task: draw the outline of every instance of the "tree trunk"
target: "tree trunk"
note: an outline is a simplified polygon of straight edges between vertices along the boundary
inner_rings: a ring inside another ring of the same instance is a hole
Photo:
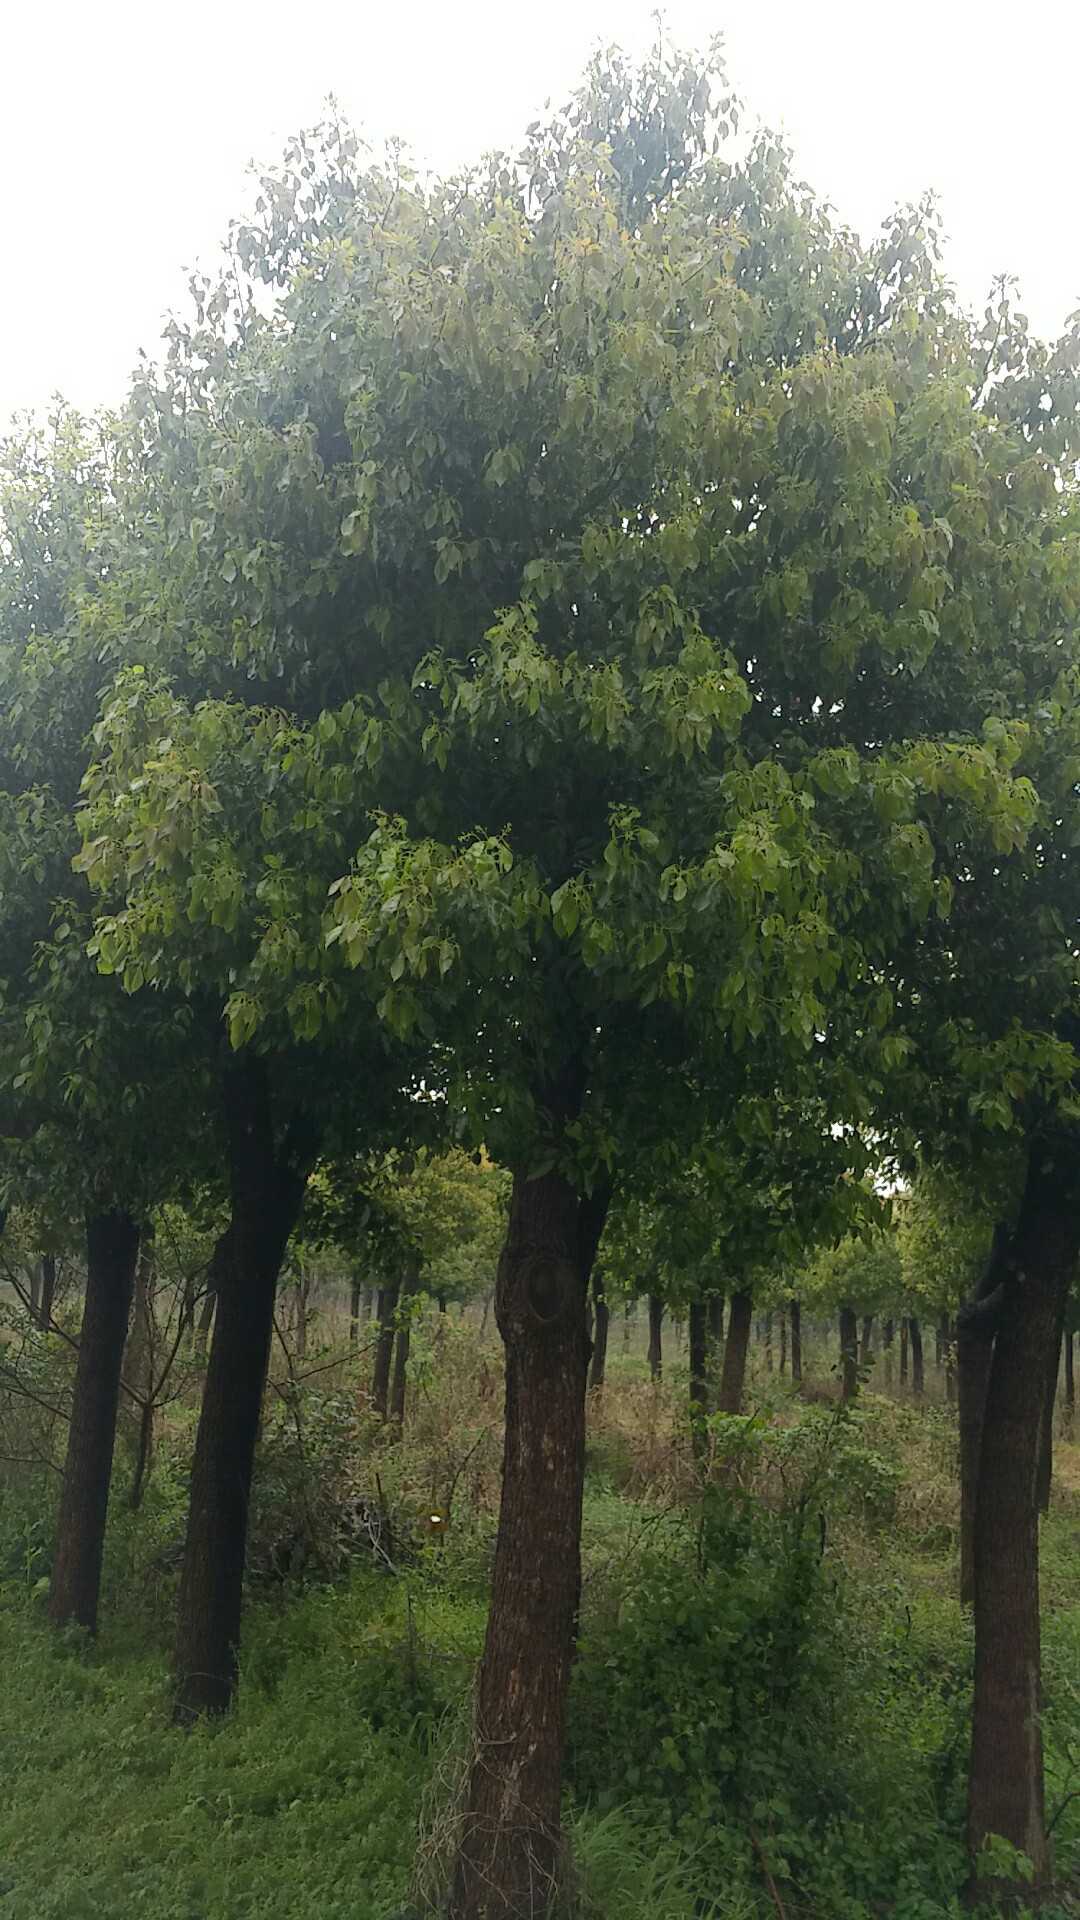
[[[502,1498],[486,1641],[478,1678],[473,1753],[448,1920],[511,1920],[548,1913],[557,1879],[566,1698],[580,1595],[580,1542],[584,1463],[587,1350],[585,1312],[589,1276],[603,1224],[606,1196],[583,1201],[561,1174],[551,1172],[533,1179],[515,1171],[507,1239],[499,1265],[495,1310],[507,1360]]]
[[[858,1369],[858,1327],[856,1315],[852,1307],[845,1305],[839,1309],[839,1326],[841,1357],[841,1398],[846,1403],[853,1401],[857,1395],[859,1382]]]
[[[42,1257],[39,1303],[39,1326],[41,1331],[47,1332],[51,1329],[57,1280],[57,1260],[55,1255],[47,1254]]]
[[[899,1381],[901,1388],[907,1386],[909,1378],[909,1327],[910,1323],[908,1317],[904,1316],[900,1323],[900,1358]]]
[[[1073,1430],[1076,1404],[1074,1362],[1074,1334],[1072,1330],[1067,1330],[1064,1339],[1065,1383],[1065,1395],[1066,1417],[1070,1434]]]
[[[717,1293],[709,1296],[707,1305],[708,1325],[707,1369],[708,1383],[708,1406],[710,1411],[716,1410],[723,1355],[724,1331],[724,1294]]]
[[[873,1350],[873,1335],[874,1319],[872,1315],[866,1315],[862,1317],[859,1347],[859,1366],[861,1370],[869,1370],[872,1364]]]
[[[1046,1411],[1043,1427],[1037,1488],[1037,1503],[1040,1514],[1045,1514],[1049,1511],[1052,1488],[1053,1470],[1053,1428],[1060,1364],[1060,1353],[1063,1334],[1064,1315],[1066,1302],[1062,1300],[1062,1331],[1055,1342],[1048,1370]]]
[[[29,1277],[30,1299],[29,1303],[31,1320],[32,1324],[40,1328],[41,1320],[40,1300],[41,1296],[41,1272],[43,1261],[34,1261],[31,1266]]]
[[[911,1382],[913,1396],[920,1401],[923,1397],[925,1388],[923,1347],[921,1326],[918,1319],[913,1316],[908,1320],[911,1360]]]
[[[194,1350],[196,1358],[200,1361],[205,1361],[217,1299],[216,1289],[212,1286],[208,1286],[201,1304],[194,1336]]]
[[[598,1267],[593,1273],[592,1286],[595,1309],[595,1320],[589,1382],[590,1389],[597,1392],[604,1387],[606,1368],[606,1356],[609,1330],[610,1312],[601,1271]]]
[[[1055,1159],[1047,1148],[1033,1144],[1002,1302],[986,1394],[975,1532],[975,1665],[967,1837],[974,1866],[987,1835],[999,1834],[1034,1864],[1036,1886],[1046,1882],[1051,1867],[1045,1821],[1042,1743],[1037,1489],[1043,1427],[1048,1415],[1048,1377],[1056,1353],[1080,1238],[1073,1142]],[[972,1888],[983,1896],[994,1889],[983,1883]]]
[[[48,1608],[50,1620],[57,1626],[73,1624],[96,1631],[104,1539],[116,1429],[121,1371],[138,1247],[138,1227],[124,1211],[117,1209],[87,1218],[87,1280]]]
[[[193,1461],[186,1542],[180,1587],[174,1663],[174,1715],[180,1723],[228,1710],[235,1690],[251,1480],[272,1336],[276,1284],[289,1238],[300,1211],[310,1157],[308,1146],[275,1145],[271,1096],[265,1060],[246,1051],[230,1056],[223,1073],[223,1091],[228,1148],[231,1208],[229,1228],[222,1237],[216,1315]]]
[[[951,1316],[946,1316],[944,1323],[944,1357],[946,1405],[950,1407],[955,1406],[957,1393],[956,1370],[956,1351],[954,1323]]]
[[[689,1308],[689,1409],[692,1442],[695,1454],[700,1457],[704,1452],[706,1440],[704,1421],[708,1411],[708,1325],[706,1304],[703,1300],[692,1301]]]
[[[349,1326],[349,1339],[350,1349],[355,1351],[358,1345],[362,1293],[363,1289],[360,1280],[354,1277],[351,1282],[350,1293]]]
[[[962,1606],[972,1606],[974,1598],[975,1570],[975,1527],[986,1398],[994,1347],[994,1326],[971,1319],[961,1310],[957,1324],[957,1353],[959,1400],[959,1443],[961,1506],[960,1529],[960,1595]]]
[[[779,1371],[782,1377],[786,1375],[788,1360],[788,1320],[786,1307],[781,1307],[780,1312],[780,1342]]]
[[[624,1354],[629,1352],[631,1340],[631,1330],[635,1304],[628,1300],[625,1306],[623,1321],[623,1348]]]
[[[310,1277],[302,1268],[298,1275],[296,1294],[296,1317],[295,1350],[296,1359],[301,1362],[306,1359],[310,1292]]]
[[[377,1337],[373,1370],[372,1403],[376,1412],[386,1419],[388,1410],[391,1373],[396,1327],[396,1313],[400,1292],[400,1280],[395,1280],[388,1286],[381,1287],[378,1292],[377,1317],[379,1332]]]
[[[773,1314],[771,1310],[765,1313],[763,1331],[765,1362],[767,1371],[771,1373],[774,1369],[773,1342]]]
[[[719,1410],[728,1414],[741,1413],[748,1351],[752,1324],[753,1304],[752,1294],[744,1290],[736,1290],[731,1297],[728,1330],[725,1346],[719,1398]]]
[[[658,1295],[650,1294],[648,1298],[649,1320],[649,1342],[648,1355],[651,1378],[658,1382],[662,1376],[662,1326],[664,1314],[664,1303]]]
[[[154,1276],[154,1246],[152,1229],[144,1229],[134,1278],[134,1307],[122,1371],[123,1382],[139,1397],[134,1409],[135,1419],[134,1465],[129,1495],[129,1506],[134,1512],[140,1508],[153,1450],[155,1403],[155,1336],[153,1302]]]
[[[946,1343],[947,1316],[941,1315],[935,1327],[935,1366],[939,1373],[943,1366]]]
[[[400,1321],[395,1346],[393,1376],[390,1395],[389,1418],[401,1428],[404,1421],[407,1381],[407,1365],[411,1341],[411,1316],[407,1311],[398,1315]],[[419,1269],[411,1266],[406,1272],[398,1298],[399,1308],[406,1308],[408,1302],[415,1294],[419,1286]]]
[[[793,1383],[800,1385],[803,1377],[801,1327],[801,1303],[797,1300],[792,1300],[790,1304],[791,1350],[791,1369]]]
[[[891,1392],[894,1385],[894,1357],[895,1327],[894,1319],[889,1318],[884,1321],[882,1331],[882,1349],[884,1360],[884,1383],[887,1392]]]

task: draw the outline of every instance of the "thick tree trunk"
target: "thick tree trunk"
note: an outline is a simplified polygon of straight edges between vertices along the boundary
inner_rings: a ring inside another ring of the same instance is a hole
[[[872,1364],[873,1350],[873,1334],[874,1320],[872,1315],[867,1315],[862,1317],[859,1345],[859,1367],[863,1370],[868,1370]]]
[[[86,1224],[87,1280],[48,1610],[55,1626],[74,1625],[96,1631],[104,1539],[116,1431],[121,1372],[138,1247],[138,1228],[126,1213],[119,1209],[89,1217]]]
[[[649,1324],[649,1342],[648,1355],[651,1378],[658,1382],[662,1376],[662,1327],[664,1315],[664,1303],[658,1295],[650,1294],[648,1298]]]
[[[859,1382],[858,1371],[858,1327],[856,1315],[852,1307],[845,1305],[839,1309],[839,1327],[841,1358],[841,1398],[846,1403],[853,1401],[857,1395]]]
[[[728,1330],[725,1346],[719,1398],[719,1410],[728,1414],[741,1413],[753,1311],[753,1296],[746,1290],[736,1290],[731,1297]]]
[[[803,1371],[801,1327],[801,1303],[797,1300],[792,1300],[790,1305],[791,1347],[791,1369],[793,1382],[798,1385],[802,1383]]]
[[[918,1319],[912,1315],[908,1321],[911,1361],[911,1383],[913,1396],[920,1401],[923,1397],[925,1388],[924,1361],[921,1324]]]
[[[358,1345],[362,1294],[363,1290],[360,1280],[354,1277],[351,1282],[350,1293],[349,1326],[349,1341],[351,1350],[355,1351]]]
[[[300,1210],[311,1153],[296,1142],[301,1164],[295,1163],[288,1137],[280,1150],[275,1143],[271,1097],[266,1066],[260,1057],[243,1052],[228,1059],[223,1078],[231,1195],[230,1225],[221,1242],[216,1315],[192,1470],[188,1523],[180,1588],[174,1662],[174,1715],[180,1723],[228,1710],[235,1690],[251,1480],[271,1343],[276,1285],[289,1238]]]
[[[708,1368],[708,1324],[706,1303],[702,1300],[692,1301],[689,1308],[689,1411],[692,1441],[695,1453],[700,1457],[704,1450],[706,1438],[704,1423],[708,1410],[709,1385]]]
[[[378,1290],[377,1309],[378,1333],[373,1367],[372,1402],[375,1411],[385,1418],[388,1412],[391,1373],[396,1327],[396,1314],[400,1291],[400,1280],[396,1280]]]
[[[988,1834],[1000,1835],[1032,1860],[1037,1885],[1047,1880],[1050,1864],[1045,1822],[1042,1743],[1037,1490],[1043,1427],[1048,1416],[1048,1373],[1057,1348],[1080,1237],[1073,1141],[1055,1153],[1038,1145],[1032,1147],[1022,1203],[1010,1254],[1010,1276],[1004,1289],[985,1402],[979,1492],[975,1517],[975,1668],[967,1833],[973,1866]]]
[[[511,1920],[548,1913],[558,1874],[565,1708],[580,1592],[580,1542],[588,1352],[585,1325],[586,1290],[607,1204],[598,1197],[583,1202],[562,1175],[552,1172],[533,1179],[515,1173],[507,1240],[499,1265],[495,1308],[506,1356],[506,1407],[502,1497],[486,1643],[478,1677],[473,1757],[449,1908],[450,1920]]]
[[[37,1306],[37,1325],[41,1331],[46,1332],[50,1330],[55,1297],[57,1274],[57,1260],[54,1254],[44,1254],[41,1259]]]
[[[591,1390],[598,1391],[604,1387],[606,1368],[606,1358],[609,1330],[610,1312],[601,1271],[598,1267],[594,1272],[592,1282],[595,1317],[589,1384]]]
[[[909,1379],[909,1320],[907,1315],[900,1320],[900,1356],[899,1383],[902,1389],[907,1386]]]

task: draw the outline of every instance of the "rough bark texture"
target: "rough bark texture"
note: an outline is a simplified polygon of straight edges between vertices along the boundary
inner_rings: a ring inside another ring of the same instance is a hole
[[[392,1362],[396,1329],[395,1318],[400,1292],[400,1280],[395,1280],[390,1285],[379,1288],[376,1313],[379,1330],[376,1343],[373,1369],[372,1402],[376,1411],[385,1418],[388,1412]]]
[[[925,1388],[923,1347],[921,1325],[917,1318],[912,1316],[908,1321],[911,1367],[911,1383],[913,1396],[918,1399],[923,1398]]]
[[[791,1367],[792,1379],[795,1384],[801,1384],[803,1376],[801,1327],[801,1303],[794,1299],[790,1305],[791,1349]]]
[[[174,1662],[174,1713],[180,1723],[228,1709],[235,1689],[251,1479],[272,1333],[276,1284],[290,1234],[300,1211],[310,1154],[287,1136],[282,1148],[276,1147],[268,1076],[262,1059],[241,1053],[228,1060],[223,1078],[231,1199],[230,1225],[223,1243],[216,1316],[193,1461],[187,1533],[180,1588]]]
[[[124,1211],[114,1210],[89,1217],[86,1225],[87,1281],[48,1607],[49,1617],[57,1627],[75,1623],[91,1632],[96,1631],[104,1537],[116,1430],[121,1371],[138,1249],[138,1227]]]
[[[741,1412],[747,1359],[752,1322],[753,1303],[751,1293],[739,1289],[731,1295],[728,1331],[725,1347],[719,1398],[719,1410],[730,1415]]]
[[[601,1271],[595,1269],[592,1284],[595,1313],[592,1355],[589,1379],[590,1390],[599,1391],[604,1386],[606,1370],[606,1356],[609,1332],[610,1312]]]
[[[1047,1881],[1050,1863],[1046,1832],[1040,1712],[1041,1701],[1037,1486],[1051,1360],[1056,1358],[1064,1309],[1080,1239],[1080,1218],[1071,1142],[1066,1149],[1033,1146],[1011,1251],[986,1395],[975,1531],[974,1573],[975,1667],[967,1834],[973,1863],[988,1834],[1000,1835],[1032,1860],[1037,1884]]]
[[[603,1202],[583,1202],[564,1177],[554,1172],[532,1179],[520,1171],[514,1177],[508,1235],[497,1273],[496,1314],[506,1356],[506,1409],[502,1496],[488,1628],[478,1679],[473,1756],[449,1908],[450,1920],[518,1920],[547,1913],[557,1881],[565,1708],[580,1592],[580,1543],[588,1353],[585,1310],[588,1280],[603,1221]]]
[[[649,1317],[649,1340],[648,1355],[651,1378],[657,1382],[662,1376],[662,1327],[664,1315],[664,1304],[658,1295],[650,1294],[648,1299]]]
[[[854,1309],[846,1305],[839,1309],[839,1326],[841,1357],[841,1394],[843,1402],[850,1402],[856,1397],[858,1390],[858,1324]]]

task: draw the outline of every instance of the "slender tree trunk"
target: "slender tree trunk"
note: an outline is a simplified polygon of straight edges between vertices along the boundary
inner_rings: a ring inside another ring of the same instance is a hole
[[[47,1332],[51,1329],[57,1280],[57,1260],[55,1255],[47,1254],[42,1257],[38,1323],[41,1331]]]
[[[943,1367],[946,1341],[947,1316],[941,1315],[935,1327],[935,1365],[939,1374]]]
[[[362,1294],[363,1289],[360,1280],[354,1276],[351,1281],[350,1292],[349,1325],[349,1342],[351,1351],[355,1351],[358,1345]]]
[[[720,1377],[722,1368],[724,1337],[724,1294],[716,1293],[709,1296],[707,1306],[708,1328],[707,1364],[708,1386],[708,1406],[710,1411],[716,1410],[718,1402]]]
[[[956,1371],[957,1367],[956,1356],[955,1325],[951,1316],[946,1316],[944,1323],[944,1359],[946,1402],[948,1407],[956,1406],[957,1390]]]
[[[558,1874],[565,1708],[580,1593],[580,1542],[588,1353],[584,1314],[589,1276],[602,1228],[606,1199],[582,1201],[566,1180],[554,1171],[533,1179],[515,1172],[507,1240],[499,1265],[495,1308],[506,1356],[506,1407],[502,1498],[486,1641],[478,1678],[473,1754],[448,1920],[518,1920],[518,1916],[547,1914]]]
[[[728,1330],[725,1346],[719,1398],[719,1411],[730,1414],[737,1414],[741,1412],[753,1312],[753,1297],[747,1290],[736,1290],[731,1297]]]
[[[1066,1419],[1071,1436],[1074,1425],[1076,1400],[1075,1389],[1074,1356],[1074,1334],[1071,1329],[1066,1331],[1064,1338],[1065,1390]]]
[[[910,1323],[908,1317],[904,1316],[900,1322],[900,1358],[899,1381],[902,1389],[907,1386],[909,1378],[909,1327]]]
[[[1080,1237],[1075,1143],[1069,1140],[1056,1152],[1034,1143],[1011,1253],[1011,1275],[1004,1289],[985,1402],[979,1492],[975,1517],[975,1665],[967,1837],[974,1866],[987,1835],[998,1834],[1033,1861],[1036,1887],[1048,1879],[1050,1862],[1045,1820],[1042,1743],[1037,1490],[1043,1427],[1048,1416],[1048,1376],[1056,1352]],[[972,1890],[984,1895],[991,1890],[984,1884]]]
[[[134,1306],[127,1346],[122,1366],[122,1378],[140,1399],[134,1406],[135,1436],[134,1465],[128,1499],[131,1510],[136,1511],[140,1508],[153,1450],[155,1406],[155,1335],[153,1301],[154,1277],[154,1244],[152,1228],[143,1231],[134,1277]]]
[[[872,1364],[873,1354],[873,1336],[874,1320],[872,1315],[866,1315],[862,1317],[859,1347],[859,1366],[861,1370],[869,1370]]]
[[[843,1305],[839,1311],[839,1326],[841,1357],[841,1397],[844,1402],[854,1401],[858,1391],[858,1326],[855,1311],[849,1305]]]
[[[593,1296],[595,1308],[595,1320],[589,1381],[590,1389],[600,1391],[605,1383],[607,1347],[608,1343],[610,1312],[601,1271],[598,1267],[594,1270],[592,1281]]]
[[[395,1343],[394,1364],[389,1409],[390,1418],[401,1429],[404,1421],[407,1381],[407,1365],[411,1342],[411,1316],[407,1311],[399,1314],[400,1322]],[[399,1296],[399,1308],[405,1308],[419,1287],[419,1270],[411,1266],[406,1272]]]
[[[365,1323],[371,1323],[375,1307],[376,1291],[372,1286],[365,1286],[363,1290],[363,1316]]]
[[[212,1326],[217,1299],[216,1287],[208,1285],[201,1304],[194,1335],[194,1352],[197,1359],[204,1362],[207,1353],[210,1331]]]
[[[788,1320],[786,1307],[780,1307],[780,1342],[779,1371],[782,1377],[786,1375],[788,1362]]]
[[[895,1324],[894,1319],[888,1318],[883,1322],[882,1337],[882,1348],[884,1360],[884,1383],[887,1392],[891,1392],[894,1385],[894,1358]]]
[[[1042,1433],[1037,1490],[1037,1503],[1040,1514],[1045,1514],[1049,1511],[1053,1476],[1053,1430],[1060,1362],[1061,1333],[1054,1345],[1048,1369],[1046,1410]],[[1062,1333],[1066,1301],[1062,1299]]]
[[[773,1340],[773,1314],[770,1309],[764,1316],[764,1325],[763,1329],[765,1361],[767,1371],[771,1373],[774,1369]]]
[[[961,1509],[960,1538],[960,1596],[962,1605],[971,1606],[974,1600],[975,1570],[975,1520],[981,1464],[983,1426],[994,1344],[994,1327],[962,1313],[958,1316],[957,1335]]]
[[[379,1288],[377,1310],[378,1332],[373,1369],[372,1403],[376,1412],[386,1419],[388,1411],[391,1374],[396,1327],[396,1314],[400,1293],[400,1280],[395,1279],[390,1285]]]
[[[789,1307],[791,1335],[791,1369],[793,1384],[801,1385],[803,1377],[801,1314],[801,1303],[797,1300],[792,1300]]]
[[[701,1299],[690,1303],[688,1320],[689,1338],[689,1408],[692,1442],[695,1454],[700,1457],[704,1452],[706,1437],[703,1423],[708,1411],[709,1384],[708,1371],[708,1324],[706,1303]]]
[[[300,1211],[311,1151],[287,1140],[280,1150],[275,1142],[271,1096],[265,1060],[245,1051],[229,1057],[224,1069],[223,1086],[231,1195],[230,1225],[222,1239],[216,1315],[192,1468],[188,1524],[180,1588],[174,1662],[176,1720],[182,1723],[228,1710],[235,1690],[251,1480],[271,1343],[276,1285],[289,1238]]]
[[[55,1626],[73,1624],[96,1631],[106,1521],[116,1430],[121,1371],[139,1239],[137,1226],[124,1211],[117,1209],[89,1217],[86,1224],[87,1280],[48,1610]]]
[[[32,1323],[40,1329],[41,1323],[41,1309],[40,1305],[42,1286],[42,1261],[33,1262],[30,1269],[29,1279],[30,1287],[30,1315]]]
[[[649,1322],[649,1344],[648,1355],[651,1378],[658,1382],[662,1376],[662,1327],[664,1315],[664,1303],[658,1295],[650,1294],[648,1298]]]
[[[628,1300],[625,1306],[623,1318],[623,1348],[624,1354],[629,1352],[631,1341],[631,1333],[634,1310],[634,1304]]]
[[[916,1317],[911,1316],[908,1323],[911,1359],[911,1385],[914,1398],[920,1400],[924,1397],[925,1384],[922,1333],[920,1322]]]
[[[306,1360],[310,1293],[310,1277],[302,1268],[298,1276],[296,1295],[296,1318],[295,1353],[298,1361]]]

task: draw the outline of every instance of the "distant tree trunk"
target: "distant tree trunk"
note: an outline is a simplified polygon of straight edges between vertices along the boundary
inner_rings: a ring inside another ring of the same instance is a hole
[[[350,1285],[349,1336],[350,1349],[355,1352],[359,1341],[359,1328],[363,1290],[361,1281],[354,1275]]]
[[[623,1348],[624,1354],[629,1352],[631,1340],[631,1332],[634,1313],[634,1303],[628,1299],[624,1308],[623,1323]]]
[[[41,1270],[43,1262],[36,1261],[31,1265],[29,1278],[30,1288],[30,1314],[32,1323],[40,1329],[41,1323],[41,1311],[40,1307],[41,1293]]]
[[[788,1320],[786,1307],[780,1307],[780,1342],[779,1371],[782,1377],[786,1375],[788,1360]]]
[[[872,1364],[873,1354],[873,1337],[874,1319],[872,1315],[866,1315],[862,1317],[859,1347],[859,1369],[868,1371]]]
[[[401,1323],[397,1332],[389,1410],[390,1418],[400,1429],[403,1425],[406,1399],[407,1365],[411,1342],[411,1316],[407,1311],[399,1314]],[[419,1288],[419,1268],[410,1265],[406,1270],[399,1296],[399,1309],[405,1307]]]
[[[489,1292],[484,1296],[480,1331],[482,1335],[486,1330],[494,1295]]]
[[[803,1377],[803,1369],[801,1327],[801,1303],[797,1300],[792,1300],[790,1304],[791,1346],[791,1366],[793,1383],[801,1385]]]
[[[296,1293],[296,1317],[295,1354],[298,1361],[306,1360],[311,1281],[309,1273],[302,1267],[298,1275]]]
[[[1074,1334],[1072,1330],[1067,1330],[1064,1339],[1066,1421],[1071,1435],[1074,1425],[1076,1400],[1075,1389],[1074,1356]]]
[[[895,1324],[894,1319],[888,1318],[883,1322],[882,1337],[882,1349],[884,1360],[884,1383],[887,1392],[891,1392],[894,1385],[894,1354]]]
[[[845,1305],[839,1309],[839,1325],[841,1360],[841,1397],[844,1402],[854,1401],[858,1391],[858,1327],[856,1315],[852,1307]]]
[[[229,1056],[222,1074],[230,1185],[230,1224],[220,1243],[221,1265],[216,1314],[192,1469],[187,1533],[179,1596],[174,1662],[174,1714],[180,1723],[227,1710],[235,1690],[251,1480],[272,1336],[276,1285],[290,1235],[299,1214],[314,1146],[295,1120],[280,1145],[276,1144],[270,1086],[264,1058],[244,1050]]]
[[[497,1316],[506,1358],[506,1409],[502,1497],[486,1641],[478,1677],[473,1749],[447,1920],[503,1920],[547,1913],[557,1881],[566,1699],[580,1597],[580,1540],[584,1463],[587,1351],[584,1304],[606,1209],[606,1194],[582,1200],[562,1175],[552,1171],[534,1178],[515,1170],[507,1239],[498,1269]],[[557,1110],[557,1094],[543,1104]]]
[[[217,1298],[216,1286],[208,1285],[204,1294],[194,1335],[194,1351],[196,1358],[202,1361],[206,1358],[211,1327],[213,1322]]]
[[[134,1466],[129,1494],[129,1506],[134,1512],[140,1508],[153,1450],[155,1403],[155,1377],[153,1292],[154,1284],[154,1242],[152,1229],[148,1228],[143,1231],[135,1272],[134,1287],[134,1307],[122,1371],[124,1382],[140,1397],[136,1407],[136,1437]]]
[[[741,1413],[747,1360],[753,1313],[753,1295],[745,1290],[736,1290],[731,1296],[728,1327],[719,1397],[719,1411],[730,1414]]]
[[[711,1412],[716,1409],[722,1363],[724,1331],[724,1295],[720,1293],[710,1294],[707,1303],[707,1318],[708,1328],[707,1351],[708,1407]]]
[[[1042,1743],[1037,1491],[1043,1427],[1048,1417],[1048,1379],[1058,1346],[1080,1235],[1075,1143],[1069,1139],[1051,1149],[1033,1144],[1004,1290],[986,1397],[975,1529],[975,1663],[967,1835],[973,1865],[988,1835],[1000,1835],[1033,1862],[1036,1892],[1049,1879],[1050,1857],[1045,1818]],[[995,1890],[983,1884],[971,1890],[982,1897]]]
[[[448,1310],[448,1302],[446,1292],[441,1291],[436,1295],[439,1314],[446,1314]]]
[[[899,1381],[902,1389],[908,1384],[909,1376],[909,1317],[903,1316],[900,1322],[900,1362]]]
[[[651,1378],[658,1382],[662,1376],[662,1326],[664,1315],[664,1303],[658,1295],[650,1294],[648,1298],[649,1324],[649,1342],[648,1355]]]
[[[914,1398],[921,1400],[924,1395],[924,1360],[921,1325],[917,1317],[911,1316],[908,1321],[911,1361],[911,1384]]]
[[[771,1373],[774,1369],[773,1340],[773,1314],[771,1310],[765,1313],[763,1327],[765,1362],[767,1371]]]
[[[951,1316],[946,1316],[944,1323],[944,1359],[946,1403],[949,1407],[955,1406],[957,1394],[955,1325]]]
[[[181,1307],[180,1324],[181,1337],[185,1343],[190,1345],[194,1332],[196,1293],[194,1279],[189,1275],[184,1282]]]
[[[86,1228],[87,1279],[48,1609],[54,1626],[74,1624],[96,1632],[103,1551],[117,1419],[122,1361],[132,1296],[139,1235],[134,1221],[121,1208],[88,1217]]]
[[[592,1286],[595,1309],[595,1319],[589,1383],[591,1390],[599,1392],[605,1384],[607,1346],[609,1331],[610,1313],[601,1269],[596,1267],[592,1277]]]
[[[947,1315],[940,1315],[935,1327],[935,1366],[939,1373],[943,1367],[946,1343]]]
[[[695,1454],[700,1457],[704,1451],[706,1436],[703,1423],[708,1411],[708,1320],[706,1303],[701,1299],[690,1303],[688,1320],[689,1340],[689,1407],[692,1442]]]
[[[379,1330],[376,1343],[372,1387],[372,1403],[375,1411],[385,1418],[388,1412],[391,1373],[396,1327],[396,1314],[401,1288],[400,1278],[387,1285],[379,1288],[377,1303],[377,1319]]]

